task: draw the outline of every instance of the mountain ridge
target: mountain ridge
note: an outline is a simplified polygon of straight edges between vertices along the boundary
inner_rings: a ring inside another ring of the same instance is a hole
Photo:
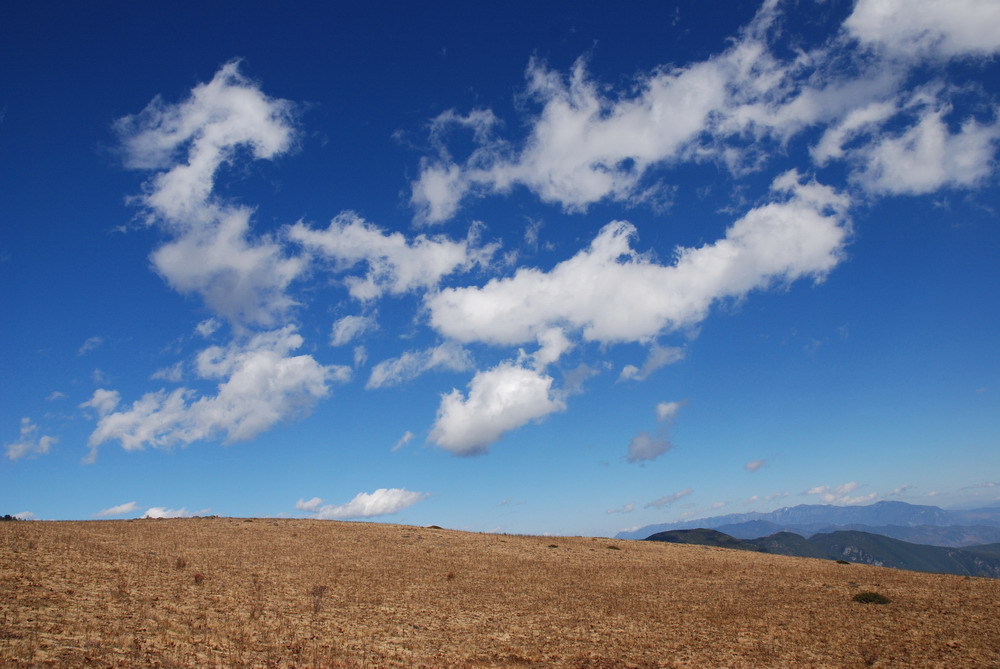
[[[614,536],[621,539],[643,539],[658,532],[700,528],[720,530],[724,527],[736,532],[737,538],[750,538],[746,534],[756,532],[758,537],[778,531],[804,532],[811,535],[830,528],[849,526],[861,528],[868,532],[901,539],[918,537],[914,530],[908,533],[887,528],[964,528],[975,527],[1000,528],[1000,508],[990,507],[965,510],[946,510],[939,507],[911,504],[899,501],[883,501],[864,506],[802,505],[786,507],[769,512],[752,512],[741,514],[730,514],[669,523],[654,524],[620,532]],[[990,531],[980,531],[981,535],[970,536],[967,545],[1000,541],[994,538]],[[962,539],[948,538],[943,530],[927,530],[926,535],[940,535],[938,540],[950,545]],[[748,523],[745,533],[733,526]],[[961,530],[951,530],[952,534],[959,535]]]

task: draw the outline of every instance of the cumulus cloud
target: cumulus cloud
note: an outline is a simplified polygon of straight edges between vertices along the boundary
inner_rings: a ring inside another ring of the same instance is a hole
[[[504,433],[565,408],[564,400],[552,388],[553,378],[546,374],[510,361],[505,361],[488,370],[478,372],[469,383],[467,396],[457,389],[442,396],[435,423],[430,433],[430,440],[456,455],[474,455],[486,453],[488,445],[500,439]]]
[[[299,500],[295,508],[313,513],[317,519],[337,520],[363,518],[370,518],[394,514],[412,506],[428,497],[429,493],[409,491],[405,489],[395,488],[390,489],[382,488],[370,493],[360,492],[349,502],[339,505],[323,505],[319,497],[307,501]]]
[[[366,388],[371,389],[402,384],[428,371],[439,368],[454,371],[464,371],[472,368],[472,358],[468,351],[454,342],[446,342],[437,346],[419,351],[406,351],[401,356],[381,361],[373,367]]]
[[[692,488],[686,488],[682,490],[662,497],[645,504],[645,508],[653,508],[660,509],[671,505],[694,492]]]
[[[535,339],[539,333],[557,325],[580,330],[585,340],[605,343],[647,341],[663,333],[695,325],[706,317],[713,301],[741,297],[752,290],[807,277],[821,279],[839,263],[849,230],[845,216],[848,198],[817,182],[803,183],[797,173],[789,171],[772,184],[776,200],[751,210],[728,229],[724,238],[697,248],[677,248],[673,264],[663,266],[631,248],[637,229],[622,220],[606,225],[588,247],[547,272],[532,268],[520,268],[512,277],[493,279],[481,287],[444,288],[426,299],[432,326],[441,333],[461,342],[477,341],[510,346]]]
[[[271,99],[240,72],[238,60],[225,64],[210,82],[197,85],[186,100],[171,105],[156,97],[142,112],[117,121],[127,167],[157,171],[138,200],[146,209],[150,223],[157,223],[173,238],[154,251],[151,257],[155,270],[179,293],[197,293],[214,312],[236,324],[272,325],[295,303],[286,293],[287,286],[307,268],[303,258],[286,256],[279,242],[267,235],[254,237],[250,234],[251,208],[224,204],[212,196],[216,173],[223,164],[230,162],[241,148],[248,149],[255,159],[272,159],[290,148],[293,136],[292,107],[288,101]]]
[[[314,497],[308,500],[300,499],[296,502],[295,507],[297,509],[309,512],[314,512],[319,508],[322,503],[322,499],[318,497]]]
[[[478,238],[480,225],[472,225],[467,238],[461,241],[453,241],[441,235],[429,236],[422,234],[409,242],[400,232],[388,233],[348,211],[334,218],[325,230],[316,230],[300,222],[290,227],[287,234],[290,239],[303,246],[306,250],[330,261],[335,272],[345,272],[362,263],[368,268],[364,277],[353,275],[344,278],[351,296],[362,301],[375,299],[385,293],[400,294],[419,289],[425,290],[436,286],[442,277],[457,271],[468,271],[477,266],[486,267],[499,244],[480,245]]]
[[[196,368],[199,378],[219,381],[216,394],[197,397],[195,391],[182,387],[168,393],[164,390],[148,393],[125,409],[116,411],[121,398],[117,392],[100,389],[82,406],[94,409],[101,418],[89,440],[91,451],[88,461],[93,461],[98,446],[110,440],[118,440],[126,450],[138,450],[148,446],[164,448],[220,436],[228,443],[251,439],[280,421],[304,414],[320,399],[329,394],[329,382],[346,380],[351,375],[348,367],[320,365],[311,355],[289,355],[304,342],[291,326],[255,335],[245,342],[207,348],[197,355]]]
[[[814,487],[806,491],[806,495],[816,495],[820,497],[824,503],[830,504],[851,505],[863,504],[878,497],[876,492],[860,495],[851,495],[861,487],[858,483],[853,481],[837,486],[830,486],[824,485]]]
[[[945,57],[964,56],[986,56],[1000,51],[1000,6],[992,0],[951,0],[944,2],[937,0],[859,0],[844,24],[849,33],[860,41],[901,56],[934,55]]]
[[[58,443],[58,438],[46,435],[36,436],[38,428],[28,417],[22,417],[21,422],[19,437],[16,441],[5,444],[5,452],[7,457],[13,461],[26,457],[30,458],[49,453],[52,446]]]
[[[657,404],[656,409],[657,419],[661,421],[671,420],[675,418],[680,409],[683,405],[683,402],[662,402]]]
[[[978,185],[993,172],[997,143],[1000,138],[1000,120],[985,124],[968,118],[955,133],[950,132],[944,119],[944,110],[926,110],[916,123],[897,135],[884,136],[858,151],[858,159],[863,166],[854,171],[852,178],[872,193],[905,194],[924,194],[946,187],[972,187]]]
[[[519,145],[496,135],[501,123],[486,109],[464,117],[451,110],[432,122],[432,141],[438,156],[422,160],[419,177],[412,183],[411,201],[418,221],[437,223],[453,216],[464,199],[507,192],[517,185],[528,187],[543,201],[558,204],[568,211],[581,211],[597,201],[612,200],[631,204],[660,197],[669,187],[648,179],[652,169],[708,160],[721,162],[737,173],[761,168],[793,138],[818,126],[828,128],[814,155],[820,164],[851,152],[861,165],[870,148],[864,140],[849,147],[844,144],[860,130],[880,128],[894,114],[899,96],[908,84],[910,69],[926,64],[920,60],[993,55],[1000,49],[1000,10],[992,0],[964,0],[952,3],[929,0],[859,0],[842,31],[814,49],[781,57],[773,46],[781,37],[783,4],[767,1],[724,52],[681,66],[662,66],[636,76],[635,85],[621,92],[592,79],[582,58],[564,75],[535,58],[527,66],[524,98],[537,104],[538,112],[529,119],[527,135]],[[456,160],[446,148],[446,131],[472,132],[474,148],[465,160]],[[973,171],[967,165],[941,164],[938,183],[965,183],[985,162],[977,160]],[[987,139],[983,132],[965,131],[960,140]],[[980,147],[976,159],[992,151]],[[952,94],[940,89],[942,102]]]
[[[767,460],[762,459],[758,459],[749,461],[744,464],[744,469],[751,472],[756,472],[767,464]]]
[[[38,516],[34,512],[28,511],[24,511],[17,513],[13,514],[16,519],[23,520],[37,520]]]
[[[174,509],[163,507],[150,507],[141,517],[145,519],[161,519],[184,518],[189,518],[208,513],[211,509],[206,509],[193,512],[189,512],[186,508]]]
[[[94,517],[111,517],[129,514],[135,511],[139,507],[135,501],[131,501],[126,503],[121,504],[108,508],[102,510],[95,514]]]
[[[333,346],[342,346],[349,343],[367,331],[374,329],[377,325],[375,318],[372,316],[365,316],[349,315],[341,318],[334,322],[331,332],[330,343]]]

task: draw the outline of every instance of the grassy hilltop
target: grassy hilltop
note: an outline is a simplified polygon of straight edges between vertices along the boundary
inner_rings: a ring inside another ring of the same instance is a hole
[[[214,518],[210,519],[0,523],[0,666],[131,666],[514,667],[1000,667],[1000,581],[929,574],[699,546],[590,538],[563,538],[474,534],[430,528],[307,520]],[[888,597],[889,604],[862,604],[851,599],[866,590]]]

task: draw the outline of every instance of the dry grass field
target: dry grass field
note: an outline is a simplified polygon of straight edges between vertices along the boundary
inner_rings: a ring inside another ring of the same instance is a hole
[[[602,539],[492,535],[403,526],[306,520],[208,518],[202,519],[70,522],[9,522],[0,524],[0,666],[113,666],[212,667],[217,666],[346,667],[1000,667],[1000,581],[925,574],[702,547]],[[892,599],[885,605],[854,603],[853,595],[870,589]]]

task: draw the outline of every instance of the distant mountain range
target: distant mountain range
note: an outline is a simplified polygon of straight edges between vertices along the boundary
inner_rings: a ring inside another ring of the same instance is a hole
[[[958,549],[916,544],[866,532],[854,531],[840,531],[816,534],[807,539],[795,533],[779,532],[761,538],[743,540],[712,529],[663,530],[650,536],[646,540],[674,543],[694,544],[793,556],[840,560],[850,562],[918,571],[983,577],[1000,578],[1000,543]]]
[[[803,538],[843,531],[857,531],[913,543],[942,547],[961,547],[1000,543],[1000,507],[965,510],[947,510],[933,506],[915,505],[894,501],[885,501],[866,506],[801,505],[764,513],[730,514],[675,523],[656,524],[617,534],[616,539],[643,539],[660,532],[701,528],[714,529],[738,539],[751,539],[783,532],[791,532]]]

